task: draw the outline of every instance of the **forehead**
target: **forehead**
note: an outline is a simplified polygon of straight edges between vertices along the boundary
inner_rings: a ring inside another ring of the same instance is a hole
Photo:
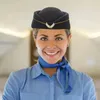
[[[39,29],[38,31],[38,35],[44,34],[49,36],[53,35],[51,36],[55,35],[60,34],[65,34],[66,35],[65,29]]]

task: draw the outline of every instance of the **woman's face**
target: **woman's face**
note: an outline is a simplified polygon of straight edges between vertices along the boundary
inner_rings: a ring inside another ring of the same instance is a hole
[[[70,34],[68,37],[64,29],[55,29],[57,30],[53,29],[39,29],[38,33],[36,38],[34,38],[37,49],[39,54],[44,60],[50,64],[53,64],[57,62],[62,59],[62,58],[65,54],[67,50],[67,46],[68,47],[71,36]]]

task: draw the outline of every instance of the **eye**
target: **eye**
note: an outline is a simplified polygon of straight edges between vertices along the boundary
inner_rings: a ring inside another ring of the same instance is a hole
[[[59,41],[64,39],[62,37],[58,37],[54,40],[58,40]]]
[[[41,37],[40,40],[45,41],[48,39],[45,37]]]

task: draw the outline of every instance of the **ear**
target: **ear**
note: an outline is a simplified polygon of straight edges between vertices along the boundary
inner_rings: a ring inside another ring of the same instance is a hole
[[[68,46],[69,46],[71,39],[72,35],[71,32],[68,36]]]

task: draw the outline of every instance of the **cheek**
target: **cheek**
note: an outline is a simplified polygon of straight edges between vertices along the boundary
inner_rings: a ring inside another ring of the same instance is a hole
[[[66,49],[68,44],[68,41],[62,41],[61,44],[60,42],[58,46],[63,49]]]
[[[63,45],[60,47],[63,53],[65,53],[67,50],[67,45]]]
[[[39,41],[37,41],[36,44],[37,49],[42,50],[45,46],[45,44],[43,42]]]

